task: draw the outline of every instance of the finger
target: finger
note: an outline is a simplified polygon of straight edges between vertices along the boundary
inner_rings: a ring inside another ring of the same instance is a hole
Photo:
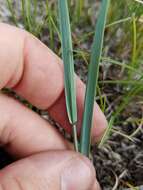
[[[0,94],[0,144],[5,147],[7,151],[18,158],[27,156],[36,153],[48,150],[68,149],[68,145],[65,139],[57,132],[55,128],[51,126],[48,122],[43,119],[37,114],[33,112],[27,108],[11,98],[4,95]]]
[[[101,190],[101,188],[97,180],[96,179],[93,185],[92,190]]]
[[[31,190],[71,190],[87,190],[92,189],[92,185],[95,178],[95,173],[94,169],[89,160],[75,153],[67,151],[68,152],[60,151],[55,152],[51,151],[53,152],[44,153],[26,158],[15,163],[0,171],[0,189],[4,189],[19,190],[23,189],[24,190],[30,189]]]
[[[65,103],[63,89],[64,89],[63,74],[63,66],[61,60],[56,55],[37,39],[28,33],[22,30],[4,24],[0,24],[0,33],[1,31],[0,40],[1,45],[0,50],[0,77],[1,75],[0,86],[1,88],[5,86],[13,88],[18,94],[22,96],[30,102],[36,106],[42,109],[48,109],[54,119],[56,119],[64,128],[69,129],[68,121],[66,113]],[[106,127],[106,120],[103,114],[95,103],[94,114],[93,127],[93,137],[98,138],[101,136]],[[77,78],[77,102],[78,106],[79,122],[78,126],[81,126],[85,88],[82,82]],[[56,109],[56,114],[54,113]]]

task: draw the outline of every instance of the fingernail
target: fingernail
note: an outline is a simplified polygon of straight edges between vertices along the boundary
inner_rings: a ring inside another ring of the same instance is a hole
[[[91,186],[92,185],[95,178],[95,172],[93,167],[89,160],[85,158],[79,157],[80,158],[76,158],[78,157],[71,159],[67,164],[63,172],[62,171],[61,180],[61,190],[89,190]]]

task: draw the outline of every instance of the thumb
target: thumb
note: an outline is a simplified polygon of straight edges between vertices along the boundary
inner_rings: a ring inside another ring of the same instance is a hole
[[[89,160],[83,157],[79,154],[69,151],[50,151],[50,152],[38,154],[18,161],[8,166],[0,171],[0,189],[23,190],[28,190],[26,189],[35,190],[90,190],[94,188],[94,190],[99,190],[98,183],[95,183],[95,172],[93,167]],[[95,184],[98,184],[96,189]],[[94,187],[93,186],[94,183]]]

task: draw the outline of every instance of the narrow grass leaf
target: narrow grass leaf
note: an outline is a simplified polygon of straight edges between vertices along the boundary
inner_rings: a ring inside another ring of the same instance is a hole
[[[142,71],[141,71],[137,69],[132,67],[126,63],[124,62],[120,62],[112,59],[108,57],[102,57],[102,61],[108,62],[112,64],[118,65],[125,69],[131,70],[133,72],[137,74],[142,75]]]
[[[131,20],[133,18],[131,17],[126,17],[128,18],[124,18],[113,22],[106,25],[106,28],[117,25],[118,24],[124,23]]]
[[[7,2],[8,8],[11,13],[12,19],[15,25],[18,26],[18,22],[16,18],[14,9],[12,0],[7,0]]]
[[[102,50],[104,33],[106,20],[109,4],[109,0],[102,0],[101,6],[99,14],[97,21],[96,27],[94,40],[92,48],[90,66],[89,64],[89,69],[87,86],[86,90],[85,103],[83,119],[81,137],[80,152],[87,156],[89,156],[90,146],[90,136],[92,124],[92,120],[93,112],[94,102],[96,91],[97,82],[99,69],[99,64]]]
[[[27,23],[29,31],[32,32],[32,28],[31,19],[31,5],[30,0],[26,0],[25,3],[25,5],[26,9],[25,7],[26,15]]]
[[[100,142],[98,146],[100,148],[104,145],[110,135],[111,131],[113,127],[113,122],[114,124],[115,117],[111,117],[110,121],[109,122],[108,126]]]
[[[24,26],[26,30],[28,28],[27,25],[26,11],[25,8],[25,0],[21,0],[21,5],[22,11],[22,15],[24,23]]]
[[[132,55],[132,67],[136,67],[134,65],[136,61],[136,57],[137,47],[137,30],[136,19],[135,14],[133,14],[132,18],[133,28],[132,26],[133,30],[133,40]]]
[[[141,131],[143,124],[143,118],[141,118],[141,121],[138,127],[137,128],[130,136],[132,138],[138,134],[139,132],[140,131]]]
[[[77,110],[76,97],[75,78],[74,69],[73,52],[72,41],[71,37],[71,33],[69,17],[68,5],[67,0],[58,0],[59,10],[59,19],[61,34],[62,50],[62,54],[64,65],[64,70],[65,88],[66,104],[69,121],[73,127],[73,129],[74,141],[76,150],[78,149],[77,138],[76,126],[77,120]]]
[[[103,84],[115,84],[113,85],[117,84],[130,85],[138,85],[138,86],[142,85],[143,81],[139,81],[127,80],[102,80],[104,81],[99,81],[99,85],[100,83]]]
[[[131,136],[127,135],[121,131],[118,130],[113,128],[114,129],[111,129],[112,132],[117,134],[133,142],[135,142],[133,138]]]
[[[80,0],[76,1],[76,12],[75,17],[76,15],[76,21],[79,21],[80,17],[81,16],[84,3],[84,1],[83,0]]]

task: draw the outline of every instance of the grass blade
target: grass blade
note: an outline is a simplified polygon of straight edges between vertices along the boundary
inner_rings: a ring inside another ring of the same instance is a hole
[[[99,64],[101,56],[103,42],[104,32],[107,14],[109,4],[109,0],[102,0],[102,2],[98,18],[96,26],[95,35],[93,43],[91,55],[91,59],[89,67],[88,79],[86,91],[85,102],[84,112],[83,119],[81,137],[80,152],[83,154],[87,156],[89,156],[90,146],[90,136],[92,124],[93,109],[94,103],[94,98],[95,98],[97,82],[99,69]]]
[[[132,52],[131,65],[133,68],[136,67],[136,62],[137,48],[137,26],[135,14],[132,15],[132,16],[133,30],[132,28],[133,32],[132,30],[133,34],[133,39],[132,42],[133,40],[132,47],[133,45],[132,49]]]
[[[98,146],[98,148],[101,148],[106,141],[110,135],[110,134],[112,131],[113,125],[115,118],[113,117],[112,116],[109,122],[108,126],[100,142]]]
[[[61,32],[62,50],[62,54],[64,65],[64,72],[65,86],[66,104],[69,121],[73,127],[74,142],[76,150],[78,149],[77,136],[76,128],[77,118],[77,112],[76,97],[75,78],[74,70],[73,51],[72,44],[71,33],[69,17],[68,5],[67,0],[59,0],[58,2],[59,8],[59,12],[60,28]]]
[[[14,8],[11,0],[7,0],[7,2],[8,8],[11,13],[12,19],[15,25],[18,26],[18,22],[16,18]]]
[[[80,0],[76,1],[76,12],[75,17],[76,15],[76,21],[79,21],[80,17],[81,16],[84,3],[84,1],[83,0]]]
[[[26,0],[25,3],[25,5],[26,17],[28,28],[28,29],[32,34],[32,30],[31,19],[31,7],[30,0]]]

